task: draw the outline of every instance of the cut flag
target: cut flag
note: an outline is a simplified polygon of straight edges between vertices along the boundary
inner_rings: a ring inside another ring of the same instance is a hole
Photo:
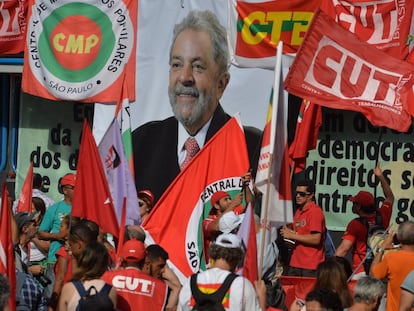
[[[289,156],[294,173],[297,173],[305,169],[306,165],[306,159],[308,151],[316,148],[319,129],[322,123],[322,112],[320,106],[305,99],[303,99],[298,116],[297,120],[295,136],[289,148]]]
[[[72,203],[72,215],[85,218],[96,222],[104,232],[110,233],[118,238],[119,234],[119,227],[108,184],[96,143],[91,130],[85,119],[84,123],[80,147],[75,186]]]
[[[352,33],[344,29],[322,11],[318,10],[309,29],[285,80],[285,89],[292,94],[330,108],[356,111],[361,112],[374,126],[384,126],[405,133],[409,128],[412,122],[407,103],[414,81],[414,65],[394,57],[359,39]]]
[[[0,273],[4,274],[7,276],[10,286],[10,291],[11,289],[8,305],[12,311],[16,310],[16,303],[15,299],[16,295],[16,272],[12,239],[12,230],[11,219],[12,215],[8,200],[9,198],[9,194],[7,188],[7,184],[3,182],[2,189],[2,197],[0,219]]]
[[[124,151],[119,125],[117,119],[113,119],[113,120],[103,137],[98,147],[100,156],[110,190],[119,224],[121,217],[124,198],[127,198],[126,207],[126,224],[139,224],[141,223],[136,189]]]
[[[254,213],[252,205],[249,203],[246,209],[243,219],[242,223],[237,234],[238,237],[242,240],[245,247],[245,253],[244,262],[240,270],[236,272],[249,280],[252,284],[259,279],[258,278],[257,250],[256,232],[255,228]]]
[[[29,168],[28,168],[25,180],[21,190],[16,211],[16,213],[23,212],[31,212],[32,210],[32,200],[33,178],[33,162],[30,162]]]
[[[147,232],[146,244],[156,243],[160,245],[168,252],[170,260],[178,277],[183,280],[201,269],[205,269],[204,257],[202,252],[203,244],[201,225],[203,218],[208,216],[211,207],[210,200],[213,193],[220,190],[228,192],[234,190],[240,193],[240,177],[248,171],[249,163],[246,142],[242,127],[237,117],[232,117],[204,146],[181,172],[167,189],[143,223],[143,226]]]

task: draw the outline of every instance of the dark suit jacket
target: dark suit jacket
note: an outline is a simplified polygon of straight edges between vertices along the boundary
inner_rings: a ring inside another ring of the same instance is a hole
[[[178,122],[174,116],[161,121],[152,121],[145,124],[136,129],[132,134],[134,159],[135,178],[137,190],[141,190],[148,189],[152,191],[157,201],[170,184],[180,172],[177,154],[178,132]],[[262,132],[254,127],[244,127],[245,135],[248,148],[250,164],[254,174],[256,171],[258,158],[260,153]],[[226,114],[219,104],[213,116],[213,117],[206,136],[206,143],[231,117]]]

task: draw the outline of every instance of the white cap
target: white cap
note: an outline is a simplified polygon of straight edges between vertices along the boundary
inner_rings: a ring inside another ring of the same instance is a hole
[[[220,235],[219,235],[214,243],[219,246],[226,248],[241,248],[241,241],[235,234],[229,233],[224,233]]]
[[[220,219],[219,220],[219,230],[223,233],[230,233],[235,229],[241,224],[243,220],[244,214],[240,215],[236,215],[233,211],[231,211],[222,215]]]

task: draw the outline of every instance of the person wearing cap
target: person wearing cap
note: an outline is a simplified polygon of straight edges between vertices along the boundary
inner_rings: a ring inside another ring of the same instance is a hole
[[[149,190],[142,190],[138,192],[138,198],[139,210],[141,219],[141,223],[143,223],[145,218],[146,218],[152,209],[154,205],[154,197],[153,193]]]
[[[324,245],[326,234],[325,218],[322,209],[315,202],[315,184],[312,180],[304,179],[298,182],[296,186],[295,197],[296,206],[298,207],[294,214],[292,228],[285,225],[280,231],[282,238],[292,240],[295,242],[289,265],[282,273],[290,276],[311,277],[315,277],[318,265],[325,260],[324,251]]]
[[[234,273],[238,263],[242,260],[244,253],[241,240],[234,234],[220,234],[215,241],[211,243],[209,248],[210,268],[205,271],[196,274],[197,287],[204,293],[213,293],[218,289],[230,273]],[[254,286],[249,280],[241,276],[237,276],[233,281],[223,301],[223,307],[227,310],[247,310],[251,311],[266,310],[266,287],[263,280],[257,281]],[[191,311],[195,304],[191,289],[191,277],[185,281],[179,297],[179,306],[178,310]]]
[[[158,311],[164,310],[167,296],[167,285],[159,279],[145,273],[140,270],[146,255],[145,245],[140,241],[133,239],[125,242],[120,251],[121,265],[121,269],[116,271],[109,271],[105,272],[101,279],[116,288],[118,296],[117,309],[125,311],[139,310]]]
[[[21,284],[16,292],[16,305],[19,306],[18,310],[36,310],[47,311],[47,301],[43,295],[42,289],[39,283],[35,279],[33,274],[43,275],[44,271],[43,266],[39,265],[28,267],[29,261],[29,249],[28,245],[37,232],[36,219],[39,215],[38,213],[19,212],[14,217],[18,232],[18,242],[14,247],[14,251],[15,259],[17,284]]]
[[[232,233],[236,234],[243,220],[244,216],[244,214],[240,215],[236,215],[233,210],[229,212],[224,214],[220,217],[219,222],[219,231],[222,233]]]
[[[203,241],[203,251],[206,262],[208,262],[208,252],[209,244],[217,237],[220,232],[219,227],[220,218],[225,214],[232,211],[236,214],[240,214],[244,211],[244,207],[240,205],[242,201],[244,192],[246,195],[246,204],[253,203],[254,197],[249,187],[250,182],[252,177],[251,172],[248,172],[244,175],[240,177],[243,185],[242,191],[234,196],[233,200],[227,192],[222,190],[214,192],[210,199],[211,207],[209,214],[209,216],[202,221]]]
[[[54,267],[57,260],[55,255],[56,253],[64,243],[65,236],[59,231],[61,222],[65,216],[71,213],[73,192],[74,192],[76,176],[75,174],[69,173],[62,177],[60,184],[63,195],[63,200],[57,202],[48,209],[45,214],[40,225],[38,235],[40,239],[51,241],[47,261],[47,268],[46,275],[52,282],[45,289],[46,297],[51,298],[55,278]]]
[[[373,195],[369,192],[365,191],[359,191],[356,196],[352,196],[348,199],[352,204],[352,211],[360,217],[358,218],[364,218],[369,225],[372,226],[376,224],[378,216],[382,221],[382,225],[385,229],[389,226],[392,213],[392,207],[394,200],[394,196],[389,184],[384,176],[379,164],[378,162],[376,166],[373,170],[373,172],[380,182],[385,198],[381,208],[377,209]],[[355,218],[349,222],[345,231],[342,237],[342,241],[336,250],[335,256],[345,257],[352,248],[352,264],[354,272],[353,279],[357,279],[366,275],[363,264],[361,264],[367,253],[367,241],[368,229],[366,225],[357,218]]]

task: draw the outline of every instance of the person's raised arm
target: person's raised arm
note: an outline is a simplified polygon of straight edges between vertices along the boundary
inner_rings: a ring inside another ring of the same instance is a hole
[[[391,203],[391,205],[394,201],[394,195],[391,189],[389,184],[383,174],[383,172],[381,168],[380,167],[379,161],[378,161],[376,166],[373,170],[373,171],[375,175],[378,179],[380,181],[383,192],[386,200],[390,201]]]

